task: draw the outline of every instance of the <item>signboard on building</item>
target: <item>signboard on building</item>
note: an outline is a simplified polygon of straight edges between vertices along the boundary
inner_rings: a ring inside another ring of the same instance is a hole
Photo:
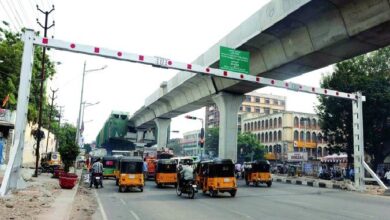
[[[308,156],[307,152],[291,152],[293,153],[288,153],[287,157],[288,162],[297,162],[306,161],[308,160]]]
[[[220,46],[220,59],[219,68],[225,70],[242,73],[249,74],[249,64],[250,56],[249,52],[236,50],[229,48]]]

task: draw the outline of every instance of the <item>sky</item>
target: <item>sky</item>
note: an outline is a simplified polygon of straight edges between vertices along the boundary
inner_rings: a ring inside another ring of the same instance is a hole
[[[190,63],[263,6],[270,1],[254,0],[239,1],[231,0],[185,0],[169,0],[163,1],[153,0],[134,1],[118,0],[114,1],[92,0],[0,0],[0,20],[7,21],[10,25],[11,30],[20,30],[20,27],[28,27],[37,30],[42,30],[35,21],[38,17],[42,24],[45,17],[34,8],[37,3],[42,10],[51,10],[51,5],[55,4],[55,9],[49,16],[49,25],[55,20],[55,26],[48,31],[48,36],[65,41],[91,45],[135,53],[169,58],[173,60]],[[85,109],[85,125],[84,135],[86,142],[93,141],[112,110],[124,111],[132,114],[144,104],[144,100],[158,88],[162,81],[166,81],[173,77],[178,71],[174,70],[165,70],[143,65],[60,51],[50,50],[51,60],[62,63],[56,67],[57,74],[49,83],[49,88],[58,89],[57,98],[55,102],[57,106],[64,106],[64,121],[76,125],[80,102],[81,82],[84,62],[86,62],[86,70],[98,69],[106,65],[106,69],[85,74],[84,95],[83,100],[89,103],[100,103]],[[287,96],[286,110],[314,113],[314,106],[317,102],[315,95],[300,93],[274,88],[264,88],[257,91],[263,93]],[[200,122],[186,119],[182,115],[173,119],[171,123],[171,130],[178,130],[180,133],[172,133],[171,137],[181,137],[184,132],[201,128]],[[310,86],[319,86],[321,76],[332,71],[332,66],[288,80]],[[187,114],[204,118],[205,112],[204,108]]]

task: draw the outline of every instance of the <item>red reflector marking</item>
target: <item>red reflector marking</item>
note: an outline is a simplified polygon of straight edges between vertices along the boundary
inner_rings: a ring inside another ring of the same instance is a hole
[[[95,53],[99,53],[100,52],[100,48],[96,47],[95,46],[94,51]]]
[[[285,86],[288,87],[290,85],[287,83],[285,83]]]
[[[141,61],[144,61],[144,56],[143,55],[139,55],[139,58],[137,58]]]
[[[339,96],[339,92],[336,92],[336,95]]]
[[[172,61],[170,59],[168,62],[168,65],[172,65]]]
[[[70,46],[72,49],[76,47],[77,46],[73,43],[71,44],[70,45]]]
[[[259,82],[260,82],[260,77],[256,77],[256,81]]]
[[[227,76],[229,74],[227,73],[229,72],[225,71],[223,72],[224,76]]]
[[[271,80],[271,84],[275,84],[275,81],[273,80]]]
[[[325,88],[324,93],[327,94],[327,90]]]
[[[48,44],[48,38],[43,38],[42,41],[43,44]]]
[[[313,86],[312,91],[315,92],[315,88]]]
[[[118,52],[117,55],[117,56],[121,57],[122,56],[122,52]]]
[[[192,69],[192,65],[191,64],[187,64],[187,69]]]
[[[206,68],[206,72],[210,73],[208,72],[210,72],[210,68]]]
[[[243,79],[244,77],[243,73],[242,75],[241,73],[240,78]]]

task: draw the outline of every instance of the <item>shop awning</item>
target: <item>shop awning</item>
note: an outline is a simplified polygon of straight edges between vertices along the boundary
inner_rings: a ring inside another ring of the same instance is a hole
[[[348,162],[347,155],[348,154],[331,154],[333,155],[329,155],[321,158],[321,162],[330,163],[346,163]]]

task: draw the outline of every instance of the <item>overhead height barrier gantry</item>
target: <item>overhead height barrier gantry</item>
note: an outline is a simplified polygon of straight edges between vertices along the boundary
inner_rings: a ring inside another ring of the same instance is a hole
[[[355,187],[359,190],[364,190],[364,181],[369,180],[377,181],[383,188],[387,188],[364,161],[363,121],[362,104],[365,98],[360,92],[350,93],[308,86],[290,82],[250,75],[203,66],[195,64],[180,62],[165,58],[125,52],[120,50],[112,50],[100,47],[88,45],[84,45],[65,41],[40,37],[35,35],[33,30],[27,29],[23,35],[24,44],[22,62],[20,82],[18,94],[17,113],[14,136],[14,144],[12,148],[10,158],[0,190],[0,194],[3,196],[10,190],[21,186],[23,181],[20,180],[20,169],[24,143],[24,131],[27,121],[27,114],[31,80],[34,46],[41,46],[70,52],[79,53],[113,59],[149,65],[160,68],[173,69],[205,75],[243,81],[301,92],[318,95],[330,96],[340,98],[351,100],[353,107],[353,135],[354,155]],[[366,179],[364,175],[364,168],[368,171],[373,178]]]

